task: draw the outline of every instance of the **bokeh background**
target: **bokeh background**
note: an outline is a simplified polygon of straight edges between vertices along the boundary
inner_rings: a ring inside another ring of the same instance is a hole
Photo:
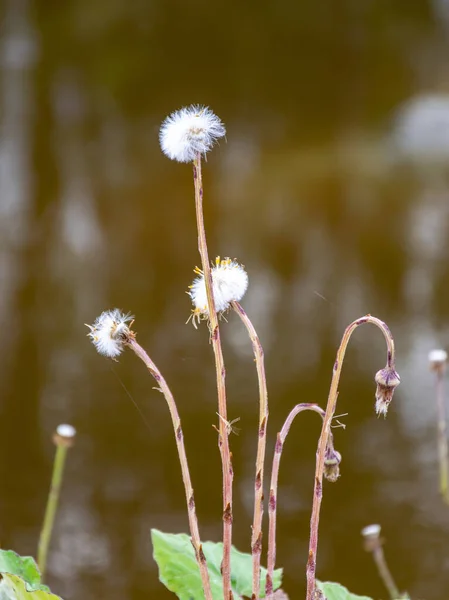
[[[449,590],[449,510],[438,497],[434,386],[427,362],[428,350],[449,345],[449,65],[449,4],[448,0],[393,2],[384,0],[183,2],[178,0],[2,0],[0,34],[0,453],[0,546],[34,555],[47,496],[54,450],[50,436],[60,422],[71,422],[78,430],[77,444],[70,453],[49,563],[48,583],[66,600],[171,598],[159,582],[150,541],[151,527],[171,532],[188,531],[183,488],[167,407],[139,360],[126,352],[117,364],[98,355],[86,339],[86,328],[104,309],[118,307],[134,313],[139,338],[170,383],[181,411],[203,539],[221,539],[221,472],[213,423],[217,422],[213,359],[206,326],[185,325],[191,306],[185,292],[198,262],[191,168],[164,158],[158,146],[158,126],[168,113],[191,102],[209,104],[227,125],[227,139],[211,152],[205,166],[205,209],[210,255],[237,257],[248,269],[251,285],[243,302],[265,347],[270,403],[268,463],[276,434],[289,410],[299,401],[326,402],[336,349],[346,324],[368,312],[387,321],[395,337],[402,380],[386,421],[374,417],[374,373],[386,363],[383,337],[374,327],[362,327],[354,336],[343,373],[338,408],[347,429],[335,429],[336,445],[343,455],[342,478],[324,491],[318,570],[320,579],[339,580],[355,592],[378,599],[387,597],[369,556],[361,548],[360,528],[372,522],[382,523],[388,561],[400,588],[422,600],[444,600]],[[303,597],[318,420],[313,413],[297,420],[286,443],[280,477],[278,563],[285,568],[284,587],[292,599]],[[257,383],[250,344],[235,314],[223,324],[230,418],[240,417],[241,434],[231,438],[235,470],[235,545],[249,551],[258,406]]]

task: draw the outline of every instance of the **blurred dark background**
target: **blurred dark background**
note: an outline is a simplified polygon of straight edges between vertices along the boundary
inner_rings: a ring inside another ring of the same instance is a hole
[[[423,600],[443,600],[449,588],[449,510],[438,497],[434,385],[426,363],[429,349],[448,346],[449,329],[448,249],[449,245],[449,1],[383,0],[217,2],[161,0],[3,0],[0,11],[0,379],[0,544],[24,554],[35,554],[49,484],[54,450],[50,436],[60,422],[71,422],[78,430],[77,444],[70,453],[49,563],[48,584],[66,600],[171,598],[160,583],[152,556],[150,528],[188,532],[184,495],[168,411],[140,361],[126,352],[117,364],[98,355],[86,337],[86,328],[104,309],[118,307],[135,314],[137,335],[171,385],[181,412],[203,539],[221,539],[221,470],[213,423],[217,422],[213,359],[206,326],[184,325],[191,308],[185,292],[198,262],[191,167],[168,161],[158,147],[158,127],[168,113],[190,103],[207,103],[227,125],[227,140],[212,151],[205,166],[205,207],[210,255],[237,257],[248,269],[251,287],[243,301],[265,347],[270,403],[268,465],[276,433],[293,404],[306,400],[325,405],[336,350],[345,325],[368,311],[388,322],[396,339],[401,383],[385,421],[374,414],[374,373],[386,363],[383,337],[373,326],[356,331],[343,372],[338,409],[347,428],[335,430],[336,446],[343,456],[341,480],[325,487],[317,574],[377,599],[387,597],[369,556],[361,550],[360,528],[372,522],[382,523],[388,561],[400,588]],[[287,441],[280,474],[278,564],[285,568],[284,587],[292,599],[303,597],[318,420],[312,413],[297,420]],[[231,438],[235,470],[235,545],[249,552],[258,405],[257,383],[250,343],[236,316],[223,324],[230,418],[240,417],[241,434]],[[148,427],[131,402],[129,393],[146,416]]]

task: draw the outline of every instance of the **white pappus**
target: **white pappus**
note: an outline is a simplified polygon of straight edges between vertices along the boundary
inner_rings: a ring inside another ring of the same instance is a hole
[[[124,340],[132,334],[127,324],[134,319],[130,314],[125,314],[118,309],[105,311],[98,317],[93,325],[86,325],[91,329],[88,335],[99,353],[110,358],[114,358],[119,355],[123,350]]]
[[[248,276],[243,266],[234,260],[227,258],[223,260],[217,257],[214,265],[211,270],[214,300],[217,313],[222,313],[229,309],[232,301],[238,302],[243,298],[248,286]],[[190,287],[188,293],[191,297],[194,307],[191,317],[195,328],[201,320],[208,319],[209,314],[205,281],[203,271],[196,267],[194,271],[198,276]]]
[[[192,105],[173,112],[163,122],[160,129],[159,138],[162,151],[168,158],[184,163],[192,162],[198,153],[204,155],[212,148],[216,140],[224,136],[226,131],[222,122],[208,107],[199,105]]]

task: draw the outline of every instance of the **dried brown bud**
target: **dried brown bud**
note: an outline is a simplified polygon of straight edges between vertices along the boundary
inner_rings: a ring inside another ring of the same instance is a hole
[[[341,462],[341,454],[335,450],[331,444],[326,450],[324,464],[324,476],[326,480],[333,483],[337,480],[340,474],[339,466]]]
[[[375,381],[377,385],[375,410],[378,415],[382,414],[386,416],[389,405],[392,399],[395,388],[400,384],[400,378],[397,372],[391,367],[387,366],[383,369],[378,371],[375,376]]]

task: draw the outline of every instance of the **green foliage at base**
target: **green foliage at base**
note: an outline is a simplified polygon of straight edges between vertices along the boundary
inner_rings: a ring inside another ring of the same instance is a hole
[[[319,589],[324,593],[326,600],[373,600],[366,596],[361,596],[354,594],[350,593],[345,587],[337,583],[327,582],[321,582],[317,580],[316,584]]]
[[[60,598],[47,591],[42,590],[30,591],[27,590],[27,586],[24,580],[18,576],[4,573],[0,575],[1,578],[0,583],[0,600],[61,600]]]
[[[0,550],[0,573],[3,574],[7,573],[12,575],[16,575],[24,580],[28,591],[33,591],[38,590],[49,591],[48,587],[41,584],[41,576],[34,558],[30,557],[23,557],[10,550]]]
[[[200,573],[189,536],[185,534],[167,534],[154,529],[151,532],[154,551],[153,556],[159,567],[159,579],[168,589],[176,594],[180,600],[199,600],[204,598]],[[232,547],[231,554],[231,584],[233,593],[236,600],[244,596],[252,597],[252,558],[250,554],[242,553]],[[222,581],[220,566],[223,554],[223,543],[204,542],[202,547],[206,557],[211,585],[212,593],[214,600],[223,600]],[[274,591],[281,586],[282,569],[275,569],[273,580]],[[261,589],[265,590],[266,569],[262,568],[261,583]],[[265,598],[264,591],[259,597]]]
[[[14,552],[9,550],[0,550],[0,600],[61,600],[60,598],[50,593],[49,588],[41,583],[41,576],[35,561],[32,557],[22,557]]]

